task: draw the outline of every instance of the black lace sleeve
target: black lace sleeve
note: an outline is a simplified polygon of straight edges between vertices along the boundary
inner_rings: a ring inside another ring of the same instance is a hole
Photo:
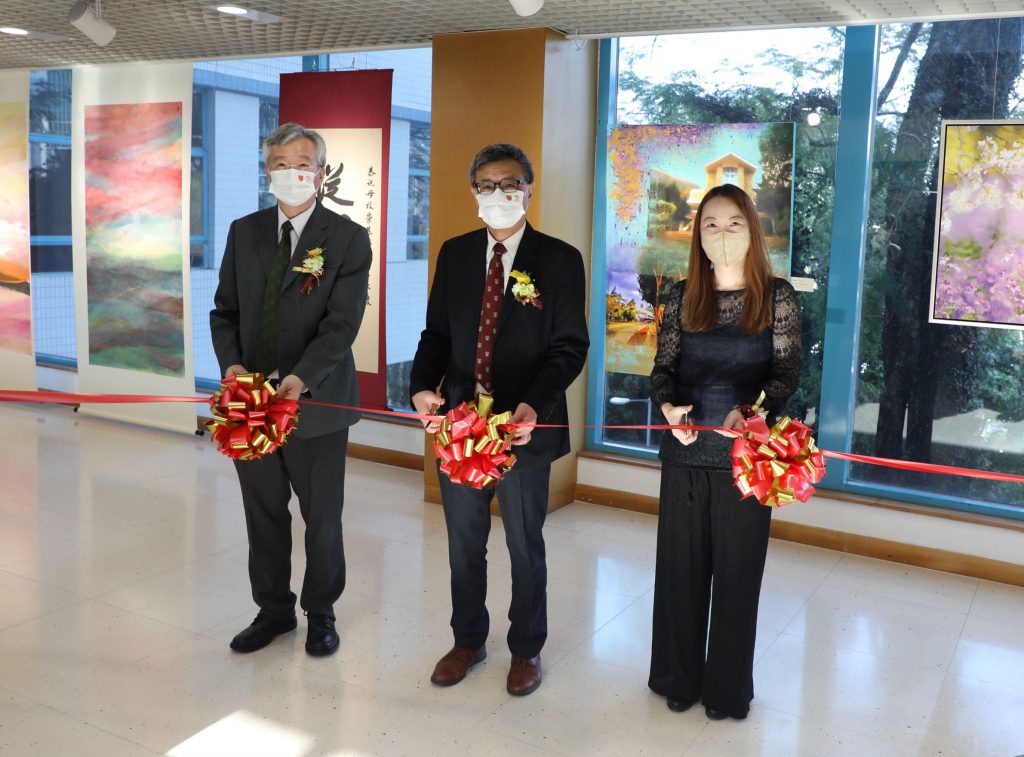
[[[676,405],[677,387],[677,368],[680,348],[681,318],[680,312],[685,282],[680,281],[673,286],[666,299],[657,339],[657,350],[651,375],[652,393],[652,400],[656,408],[660,408],[665,402]]]
[[[795,290],[786,279],[776,279],[773,288],[773,305],[772,326],[773,356],[770,377],[764,387],[766,399],[762,406],[772,414],[781,413],[787,401],[797,388],[799,377],[801,346],[801,316]]]

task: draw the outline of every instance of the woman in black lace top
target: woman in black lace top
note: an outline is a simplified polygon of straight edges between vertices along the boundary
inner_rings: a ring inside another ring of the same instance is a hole
[[[750,498],[742,500],[730,474],[732,438],[718,432],[679,430],[664,435],[660,453],[662,461],[650,689],[667,697],[669,709],[680,712],[701,700],[710,719],[746,718],[753,695],[752,671],[758,602],[768,543],[771,509]],[[761,405],[771,417],[781,412],[798,382],[800,351],[800,313],[793,287],[785,280],[773,277],[755,205],[746,193],[733,185],[712,188],[703,198],[694,221],[688,276],[671,290],[663,311],[652,378],[653,399],[671,425],[689,424],[739,429],[763,390],[765,398]]]

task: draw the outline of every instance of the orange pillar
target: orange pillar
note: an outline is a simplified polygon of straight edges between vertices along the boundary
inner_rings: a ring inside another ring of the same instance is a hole
[[[441,244],[447,239],[482,226],[469,190],[468,168],[477,150],[490,143],[507,142],[520,146],[530,157],[535,169],[535,194],[526,217],[539,230],[563,239],[581,250],[589,274],[591,249],[593,180],[596,125],[597,43],[572,41],[547,28],[440,35],[433,40],[430,188],[429,275],[431,280]],[[572,433],[573,453],[553,464],[549,508],[554,509],[575,500],[576,452],[582,447],[585,416],[585,370],[568,392],[570,422],[577,427]],[[428,439],[424,460],[424,496],[427,501],[440,502],[435,463]]]

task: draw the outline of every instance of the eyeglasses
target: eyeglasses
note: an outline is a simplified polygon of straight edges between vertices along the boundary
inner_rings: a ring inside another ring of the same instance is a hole
[[[508,179],[504,179],[497,183],[488,180],[477,182],[473,182],[473,186],[477,194],[486,195],[492,194],[497,187],[503,192],[515,192],[528,183],[524,180],[516,179]]]

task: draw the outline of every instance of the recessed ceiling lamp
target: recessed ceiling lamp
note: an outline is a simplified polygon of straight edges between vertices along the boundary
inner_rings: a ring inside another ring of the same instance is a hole
[[[103,47],[110,43],[116,35],[116,29],[102,18],[102,11],[101,0],[95,0],[95,8],[90,6],[84,1],[74,2],[68,13],[68,21],[77,28],[98,46]]]
[[[16,36],[28,36],[29,32],[23,29],[14,27],[0,27],[0,33]]]
[[[517,15],[524,17],[532,16],[541,10],[544,4],[544,0],[510,0],[513,9]]]
[[[235,18],[244,19],[259,23],[274,24],[278,23],[282,20],[280,16],[255,10],[248,9],[244,7],[235,5],[210,5],[207,9],[231,16]]]

